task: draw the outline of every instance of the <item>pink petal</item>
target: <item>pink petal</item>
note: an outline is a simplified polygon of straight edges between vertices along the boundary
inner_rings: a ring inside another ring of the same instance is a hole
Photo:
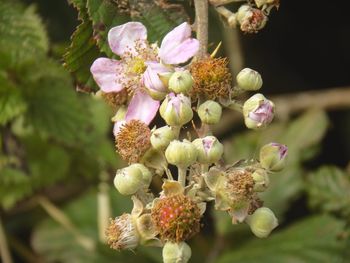
[[[129,121],[134,119],[142,121],[148,125],[154,118],[157,113],[160,103],[160,102],[152,99],[146,92],[138,90],[135,93],[129,104],[125,120]]]
[[[90,70],[95,81],[101,89],[102,91],[107,93],[110,92],[119,92],[124,88],[120,81],[123,77],[124,79],[123,68],[121,61],[105,58],[99,58],[95,60],[90,68]]]
[[[169,72],[170,72],[170,70],[164,66],[157,62],[148,62],[147,64],[148,66],[146,70],[143,75],[143,82],[146,88],[162,92],[166,92],[166,88],[162,81],[160,79],[158,74]]]
[[[163,40],[159,51],[159,55],[162,61],[166,64],[177,64],[184,63],[196,54],[199,48],[199,42],[196,38],[191,38],[191,28],[189,24],[185,22],[175,28],[165,36]]]
[[[142,42],[138,43],[141,44],[147,39],[147,30],[142,23],[138,22],[129,22],[122,25],[111,28],[108,34],[108,39],[109,45],[112,51],[116,54],[122,56],[126,52],[130,52],[135,55],[136,53],[135,46],[138,40]]]
[[[117,136],[121,128],[126,122],[125,120],[121,120],[116,122],[115,121],[113,129],[113,133],[115,137]]]

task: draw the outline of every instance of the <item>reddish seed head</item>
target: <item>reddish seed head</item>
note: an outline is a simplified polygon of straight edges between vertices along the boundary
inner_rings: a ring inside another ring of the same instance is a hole
[[[196,203],[186,196],[182,195],[172,195],[174,196],[165,197],[160,200],[154,207],[152,210],[152,219],[156,227],[160,234],[162,240],[166,241],[179,242],[186,240],[190,238],[194,235],[199,232],[200,228],[200,220],[201,216],[200,211]]]

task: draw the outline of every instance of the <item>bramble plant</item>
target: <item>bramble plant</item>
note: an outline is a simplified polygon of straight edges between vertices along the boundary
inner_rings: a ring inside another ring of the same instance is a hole
[[[107,243],[115,250],[134,249],[140,245],[163,247],[163,262],[185,263],[191,258],[191,249],[186,241],[201,231],[201,219],[206,210],[207,202],[214,202],[216,210],[225,211],[231,218],[233,224],[247,223],[258,238],[266,238],[278,224],[278,220],[270,209],[264,206],[258,194],[267,190],[269,183],[269,174],[284,169],[287,153],[287,146],[276,143],[271,143],[261,147],[259,160],[242,160],[232,164],[226,164],[223,159],[224,145],[211,133],[211,125],[220,123],[223,107],[241,111],[248,129],[262,129],[272,121],[274,113],[274,104],[259,93],[242,102],[242,94],[247,91],[258,91],[262,86],[262,77],[257,71],[247,68],[243,69],[236,77],[237,86],[232,87],[232,77],[227,66],[227,58],[215,58],[215,53],[207,55],[207,25],[198,19],[205,1],[195,1],[197,16],[197,39],[192,36],[191,26],[186,22],[180,24],[167,33],[160,44],[147,41],[147,28],[140,22],[128,22],[111,28],[107,36],[109,47],[119,59],[100,57],[95,60],[90,69],[103,97],[117,109],[113,118],[114,126],[113,130],[117,152],[130,165],[117,171],[114,181],[115,188],[123,195],[131,196],[134,206],[131,213],[125,213],[112,220],[106,230]],[[229,25],[240,25],[241,30],[248,33],[254,33],[265,27],[271,7],[278,6],[278,1],[248,1],[249,3],[241,5],[236,13],[226,16]],[[149,125],[158,113],[165,122],[165,126],[149,128]],[[157,193],[155,188],[150,186],[155,176],[162,179],[161,191]],[[185,133],[185,126],[193,122],[194,134]],[[194,118],[197,113],[201,127],[197,129]],[[221,1],[211,1],[215,6],[219,6]],[[176,166],[177,172],[171,168]]]

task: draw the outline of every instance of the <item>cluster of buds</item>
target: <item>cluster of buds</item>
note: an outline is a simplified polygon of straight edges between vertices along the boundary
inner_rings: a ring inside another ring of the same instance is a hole
[[[238,24],[241,30],[246,33],[256,33],[265,27],[271,10],[273,7],[279,8],[279,0],[261,0],[249,1],[245,4],[241,5],[235,13],[231,11],[222,5],[230,3],[226,1],[214,0],[209,0],[216,8],[219,14],[226,19],[227,23],[230,27],[237,27]]]
[[[231,88],[232,78],[225,59],[209,57],[186,64],[197,52],[199,45],[197,40],[191,37],[190,25],[183,23],[166,35],[159,48],[154,44],[149,44],[146,39],[146,30],[143,25],[137,22],[131,22],[111,29],[109,33],[109,43],[113,52],[120,56],[121,60],[98,58],[90,68],[95,80],[105,94],[111,94],[115,97],[119,94],[125,99],[113,100],[123,105],[113,105],[119,108],[113,119],[117,152],[129,165],[117,171],[114,180],[114,184],[119,193],[131,197],[134,203],[134,208],[130,214],[124,214],[111,221],[106,233],[108,243],[114,250],[134,249],[139,245],[163,246],[163,262],[186,263],[191,256],[191,249],[186,242],[200,231],[202,217],[206,210],[206,203],[213,201],[217,210],[226,211],[234,224],[246,222],[250,226],[253,233],[260,238],[267,237],[277,225],[277,220],[272,211],[264,206],[258,195],[267,189],[269,184],[269,173],[279,171],[284,167],[288,149],[282,144],[272,143],[261,148],[259,160],[251,161],[234,165],[225,165],[223,160],[224,146],[210,131],[210,126],[220,123],[223,107],[234,108],[239,104],[248,128],[257,129],[264,128],[273,120],[274,104],[261,94],[256,94],[243,103],[239,103],[239,96],[242,92],[259,90],[262,86],[262,79],[259,73],[249,68],[243,70],[236,76],[237,86]],[[202,128],[195,128],[198,137],[194,139],[182,133],[183,127],[194,119],[198,115]],[[165,123],[162,127],[148,128],[151,122],[158,112]],[[162,180],[162,187],[157,192],[154,185],[150,191],[153,180],[159,180],[159,176]]]

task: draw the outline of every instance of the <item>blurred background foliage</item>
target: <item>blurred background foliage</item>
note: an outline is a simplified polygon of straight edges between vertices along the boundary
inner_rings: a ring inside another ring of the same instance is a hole
[[[132,20],[142,21],[147,27],[151,41],[160,40],[171,28],[185,20],[193,21],[193,9],[189,1],[168,1],[180,5],[170,8],[161,1],[129,1],[135,13],[131,16],[119,8],[115,0],[82,0],[58,1],[32,0],[20,1],[0,0],[0,204],[1,208],[0,235],[2,257],[6,257],[4,247],[7,243],[13,262],[161,262],[160,249],[140,248],[137,253],[113,251],[99,241],[99,216],[103,211],[100,206],[110,199],[113,217],[131,209],[130,200],[119,195],[110,185],[116,169],[123,165],[115,153],[110,122],[113,110],[101,100],[87,93],[97,89],[89,72],[92,61],[101,54],[112,55],[105,38],[110,27]],[[232,226],[227,215],[209,209],[204,218],[202,234],[192,240],[193,254],[191,262],[223,263],[234,262],[349,262],[350,184],[348,163],[350,150],[350,112],[342,103],[341,108],[326,112],[327,107],[306,107],[301,111],[281,115],[267,130],[256,132],[245,130],[240,119],[231,112],[226,114],[222,125],[216,128],[221,140],[225,141],[227,162],[255,158],[261,145],[271,141],[287,144],[289,148],[288,166],[284,171],[271,176],[271,188],[262,196],[266,203],[278,216],[281,225],[268,239],[257,240],[246,225]],[[350,75],[346,73],[350,63],[348,23],[340,0],[323,7],[308,3],[302,5],[296,1],[282,1],[280,12],[274,12],[266,28],[257,35],[245,35],[223,27],[214,10],[210,12],[210,49],[223,39],[224,46],[219,55],[229,57],[233,73],[241,66],[245,65],[260,71],[264,79],[264,94],[270,95],[300,92],[313,89],[317,92],[333,87],[349,85]],[[328,23],[319,24],[319,14],[330,13],[328,17]],[[288,103],[289,95],[285,96],[282,102]]]

